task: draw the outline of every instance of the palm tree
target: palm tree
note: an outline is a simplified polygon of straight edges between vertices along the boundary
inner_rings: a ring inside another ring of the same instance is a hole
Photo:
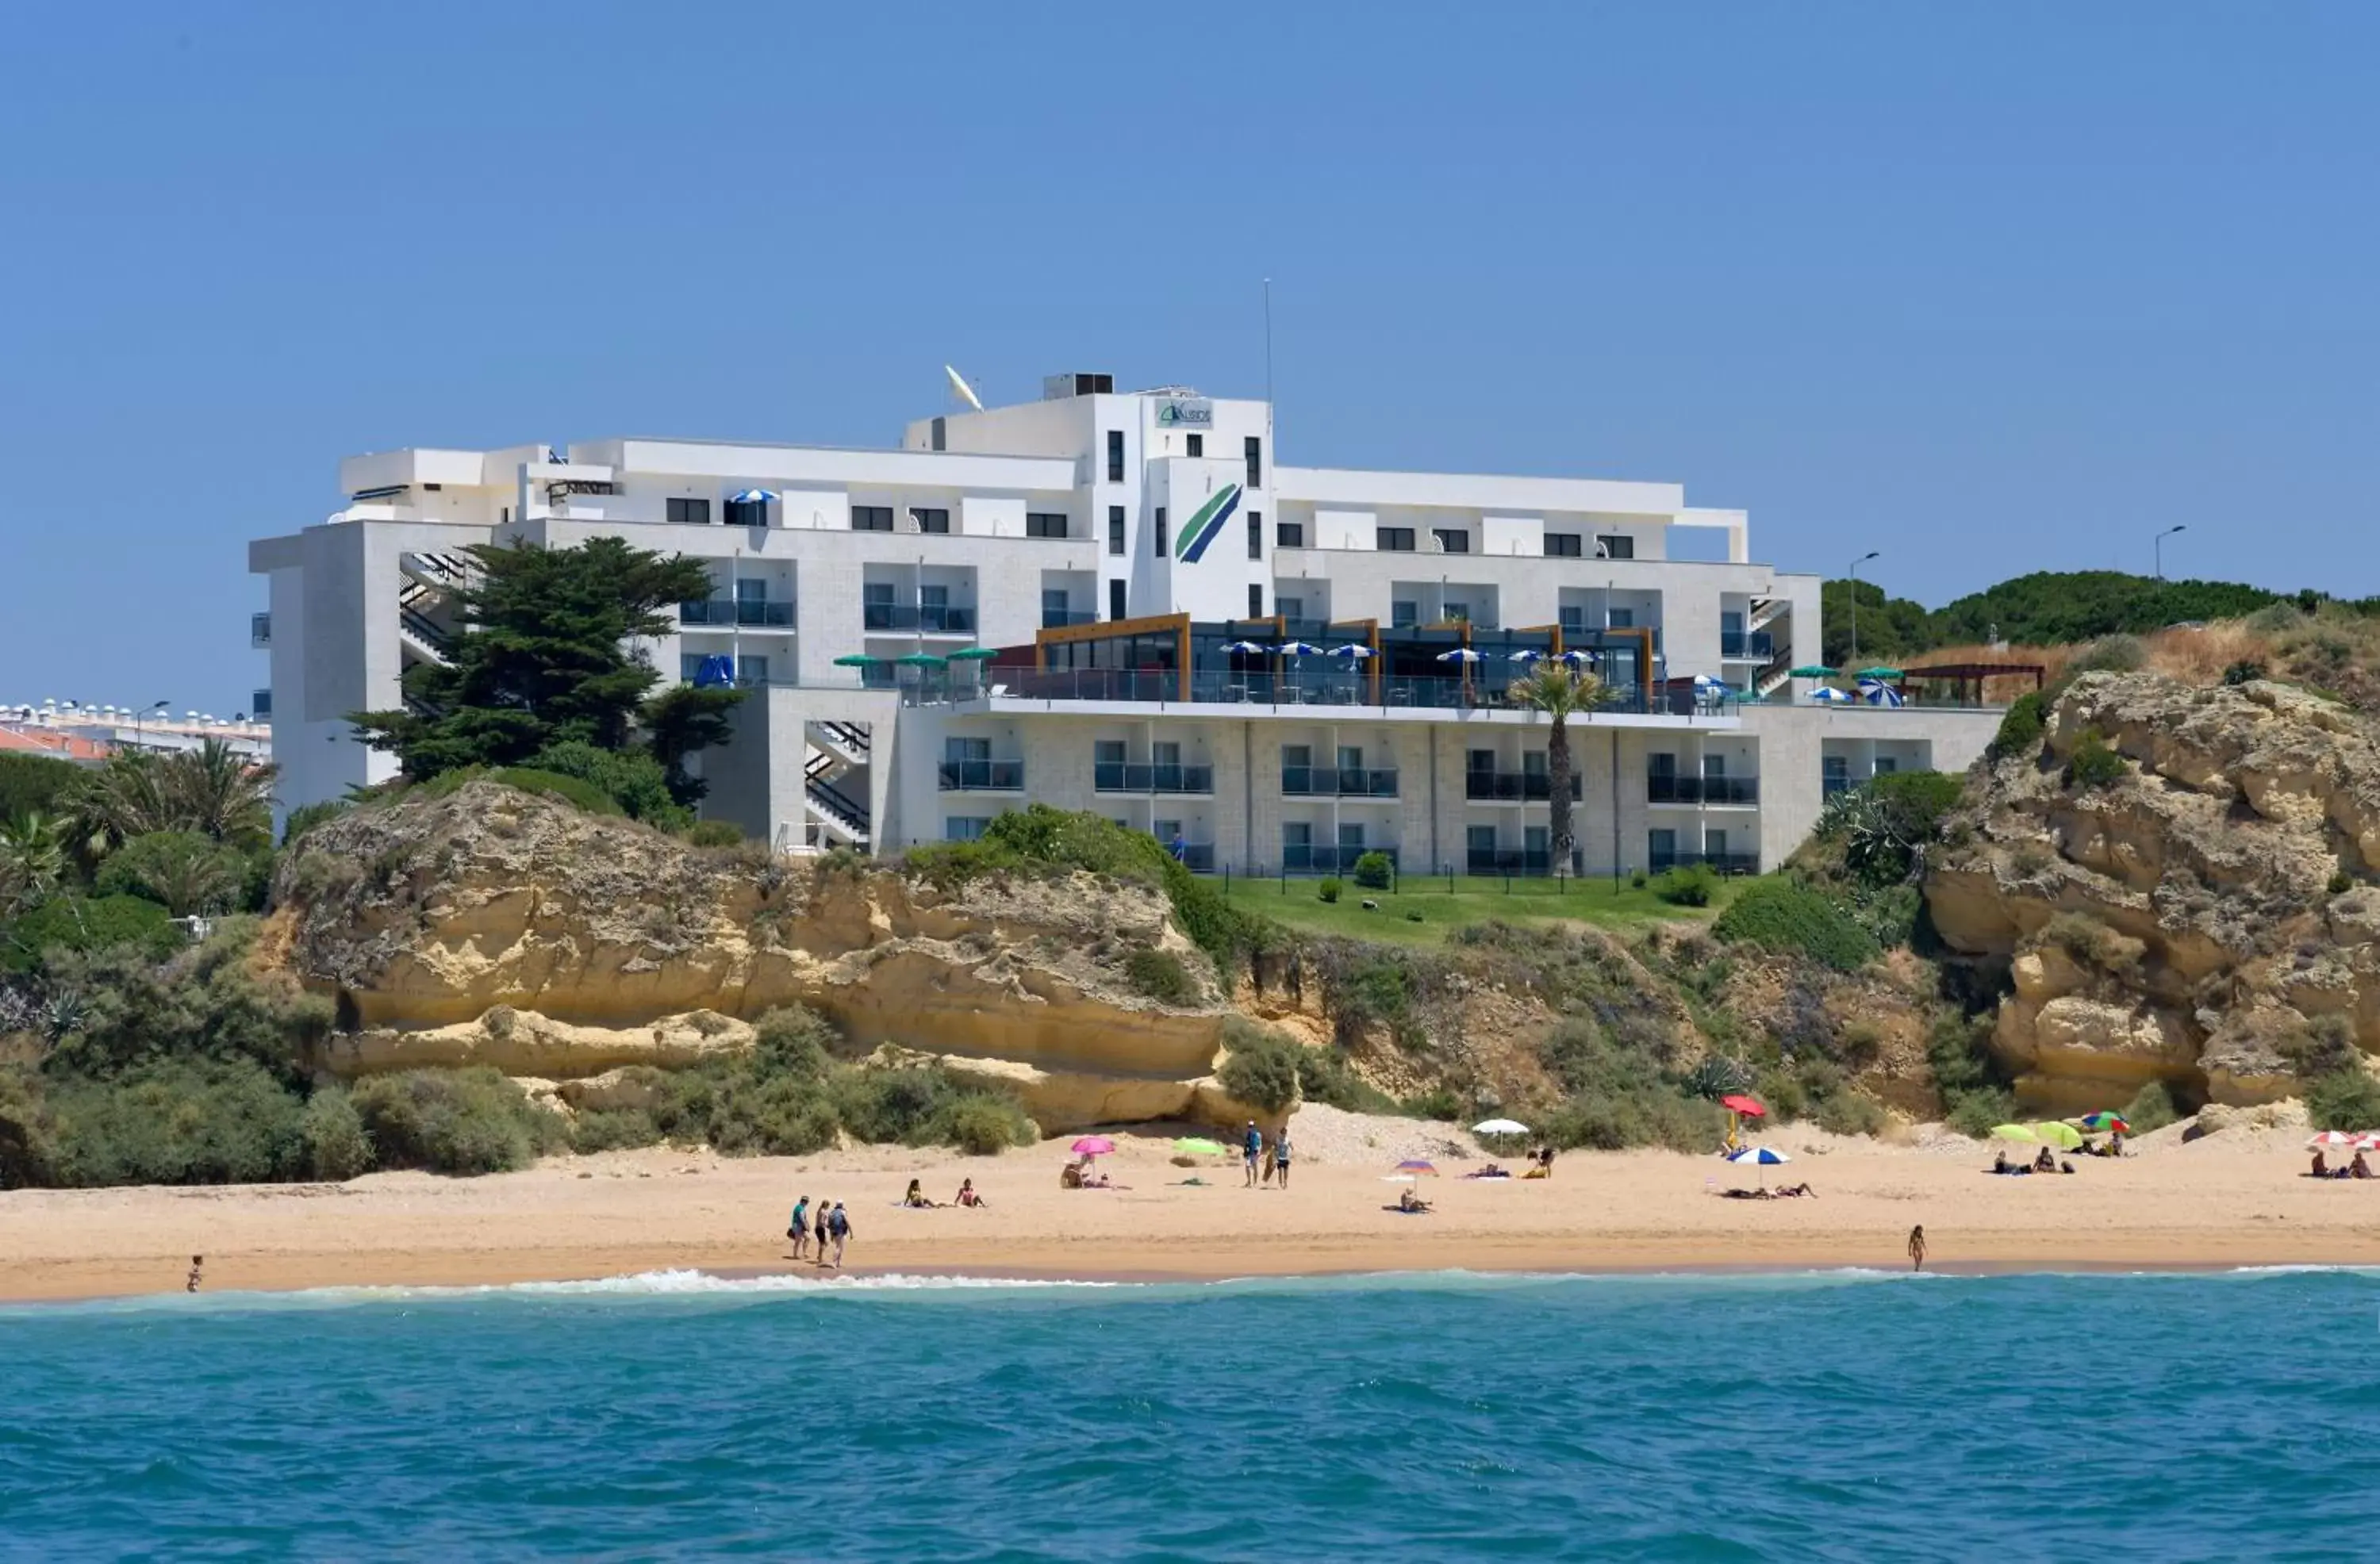
[[[1548,772],[1550,794],[1550,848],[1553,866],[1567,868],[1574,850],[1571,785],[1572,761],[1567,740],[1567,721],[1572,715],[1589,713],[1618,699],[1618,693],[1596,674],[1576,669],[1565,662],[1550,659],[1536,662],[1525,676],[1512,682],[1506,692],[1511,701],[1546,713],[1549,719]]]
[[[270,844],[272,788],[278,769],[249,762],[219,739],[208,738],[198,748],[163,756],[140,752],[118,752],[83,780],[70,802],[74,839],[79,851],[94,861],[139,836],[164,830],[190,830],[245,851]]]
[[[46,896],[65,877],[67,862],[64,843],[64,822],[37,812],[0,824],[0,916],[13,916]]]
[[[71,839],[79,856],[93,864],[133,837],[169,828],[157,757],[140,751],[117,751],[97,769],[86,774],[66,798]]]

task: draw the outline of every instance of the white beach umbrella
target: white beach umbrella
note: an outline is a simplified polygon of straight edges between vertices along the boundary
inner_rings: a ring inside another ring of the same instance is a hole
[[[1512,1120],[1500,1118],[1485,1121],[1472,1127],[1474,1134],[1500,1135],[1522,1135],[1529,1133],[1527,1126]]]
[[[731,503],[763,503],[774,500],[779,496],[773,491],[758,488],[739,491],[731,497]]]
[[[1463,663],[1472,663],[1483,661],[1483,654],[1467,648],[1457,648],[1437,655],[1435,661]]]
[[[1809,699],[1814,703],[1835,704],[1845,704],[1855,703],[1856,697],[1838,687],[1832,686],[1821,686],[1810,692]]]
[[[1329,654],[1333,657],[1354,660],[1367,659],[1375,655],[1369,647],[1354,643],[1350,643],[1332,649]]]
[[[1309,655],[1324,655],[1324,649],[1300,641],[1290,641],[1282,644],[1275,649],[1282,656],[1300,657]]]
[[[1786,1154],[1766,1146],[1747,1146],[1725,1156],[1723,1160],[1739,1165],[1748,1164],[1761,1169],[1788,1163],[1791,1159]],[[1762,1176],[1762,1185],[1765,1189],[1765,1171]]]
[[[2357,1146],[2362,1137],[2353,1134],[2334,1130],[2319,1132],[2311,1137],[2306,1144],[2309,1148],[2330,1149],[2342,1149]]]
[[[1226,645],[1222,649],[1228,653],[1245,655],[1269,655],[1271,649],[1264,645],[1248,640],[1240,640]]]
[[[1533,649],[1523,649],[1510,654],[1508,661],[1519,663],[1531,663],[1548,657],[1547,653]]]

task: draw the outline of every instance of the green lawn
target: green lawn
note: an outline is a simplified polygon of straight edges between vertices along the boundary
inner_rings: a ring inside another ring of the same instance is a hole
[[[1208,882],[1226,891],[1232,903],[1299,929],[1380,940],[1424,944],[1441,943],[1453,928],[1495,918],[1513,923],[1577,920],[1614,928],[1636,928],[1656,921],[1703,921],[1714,916],[1744,881],[1726,881],[1712,906],[1699,910],[1661,903],[1652,891],[1606,879],[1579,881],[1528,880],[1498,879],[1454,877],[1451,892],[1447,878],[1405,878],[1397,892],[1361,891],[1348,879],[1335,905],[1319,900],[1317,879],[1253,879],[1208,876]],[[1363,908],[1366,899],[1378,903],[1377,911]]]

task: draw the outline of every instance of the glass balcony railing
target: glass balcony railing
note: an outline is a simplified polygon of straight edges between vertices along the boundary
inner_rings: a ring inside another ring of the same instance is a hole
[[[794,602],[713,598],[709,600],[682,601],[679,606],[681,625],[711,627],[792,628],[795,623]]]
[[[1759,779],[1755,777],[1704,777],[1650,774],[1646,782],[1647,802],[1658,804],[1748,806],[1759,803]]]
[[[1475,770],[1465,772],[1465,797],[1474,801],[1548,801],[1552,795],[1550,774],[1540,771],[1508,771]],[[1583,797],[1583,778],[1574,770],[1570,779],[1570,793],[1575,802]]]
[[[939,765],[939,783],[941,791],[1019,791],[1025,786],[1025,763],[1020,759],[982,759],[978,760],[945,760]]]
[[[1280,872],[1286,874],[1350,874],[1358,860],[1368,854],[1380,853],[1394,866],[1398,858],[1398,848],[1381,845],[1345,844],[1336,846],[1284,844]]]
[[[1042,628],[1064,628],[1099,623],[1099,616],[1094,611],[1083,610],[1046,608],[1041,612],[1040,624]]]
[[[974,606],[870,602],[863,605],[863,624],[866,631],[907,631],[932,634],[973,634],[978,621]]]
[[[1283,765],[1281,771],[1281,790],[1285,796],[1393,797],[1398,794],[1398,770],[1394,769],[1366,769]]]
[[[1726,876],[1749,876],[1759,874],[1759,862],[1757,854],[1670,852],[1653,852],[1648,866],[1650,872],[1658,873],[1676,867],[1703,864]]]
[[[1214,770],[1210,765],[1169,763],[1160,764],[1094,762],[1094,791],[1109,793],[1189,794],[1212,794]]]
[[[1736,632],[1722,631],[1720,637],[1722,657],[1730,659],[1767,660],[1774,655],[1773,637],[1768,631]]]
[[[1470,848],[1465,853],[1465,871],[1473,876],[1529,876],[1550,875],[1556,872],[1556,864],[1551,853],[1543,849]],[[1574,855],[1572,862],[1561,871],[1572,875],[1581,873],[1581,856]]]

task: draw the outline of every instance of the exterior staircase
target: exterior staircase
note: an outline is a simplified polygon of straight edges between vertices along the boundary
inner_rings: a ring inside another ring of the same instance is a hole
[[[1755,694],[1761,698],[1768,698],[1790,682],[1790,670],[1794,664],[1790,630],[1792,606],[1790,598],[1754,599],[1747,626],[1754,632],[1767,631],[1772,635],[1775,655],[1756,674],[1754,683]],[[1778,628],[1780,624],[1786,627],[1781,633]]]
[[[814,720],[804,724],[808,754],[804,766],[806,799],[811,822],[821,836],[865,850],[871,839],[867,771],[871,760],[871,740],[866,728],[838,721]]]

